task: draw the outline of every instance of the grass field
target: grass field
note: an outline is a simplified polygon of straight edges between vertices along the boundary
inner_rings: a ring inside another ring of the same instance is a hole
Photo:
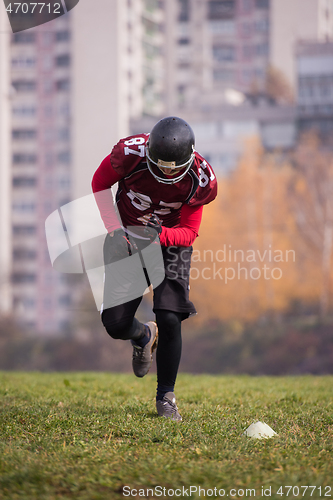
[[[288,377],[200,376],[180,375],[177,386],[178,405],[184,421],[177,423],[157,417],[154,404],[155,376],[149,375],[140,381],[132,375],[96,373],[61,373],[53,374],[0,372],[0,425],[1,433],[0,456],[0,499],[88,499],[153,498],[172,498],[219,498],[223,495],[230,498],[314,498],[333,498],[333,377]],[[258,420],[264,421],[278,433],[273,439],[261,440],[245,437],[242,433],[251,423]]]

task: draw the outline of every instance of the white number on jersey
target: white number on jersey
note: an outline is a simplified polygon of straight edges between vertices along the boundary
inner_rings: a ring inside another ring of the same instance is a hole
[[[146,156],[145,155],[145,147],[143,144],[145,143],[145,139],[142,137],[135,137],[133,138],[128,140],[124,142],[125,147],[124,150],[124,154],[127,155],[133,154],[142,157]],[[132,149],[128,146],[138,146],[138,149]]]
[[[144,195],[140,193],[136,193],[131,190],[127,193],[127,195],[131,200],[132,205],[138,209],[142,211],[144,211],[150,208],[152,201],[150,197],[146,195]]]
[[[131,190],[126,194],[130,199],[133,206],[141,211],[145,211],[151,207],[152,201],[150,197],[146,195],[140,193],[134,192]],[[160,200],[159,205],[168,208],[162,208],[159,210],[155,210],[154,213],[161,215],[165,215],[171,213],[172,208],[176,210],[181,208],[182,204],[181,202],[166,203]]]
[[[174,208],[175,210],[179,209],[182,205],[182,203],[180,202],[168,203],[161,201],[160,200],[159,205],[167,207],[171,207],[169,208],[163,208],[159,210],[155,210],[154,213],[162,215],[165,215],[171,213],[171,212],[170,208]]]
[[[211,170],[207,162],[204,160],[198,170],[199,170],[199,183],[200,187],[204,187],[208,184],[209,180],[213,181],[215,179],[215,175],[214,174]],[[206,169],[207,169],[209,174],[209,178],[204,171]]]

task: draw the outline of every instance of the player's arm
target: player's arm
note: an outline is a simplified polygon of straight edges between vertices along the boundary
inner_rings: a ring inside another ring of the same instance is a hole
[[[111,190],[110,188],[120,180],[123,177],[117,173],[112,167],[110,160],[110,154],[103,161],[95,173],[92,180],[92,189],[105,226],[108,232],[111,233],[118,228],[120,228],[121,224],[115,210]]]
[[[168,228],[164,226],[161,226],[160,239],[161,246],[191,246],[195,240],[197,238],[201,221],[202,220],[203,206],[194,206],[194,207],[184,204],[181,211],[180,225],[176,228]]]

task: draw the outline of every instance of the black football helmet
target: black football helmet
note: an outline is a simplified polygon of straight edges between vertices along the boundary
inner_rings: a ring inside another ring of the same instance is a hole
[[[162,119],[154,126],[150,134],[146,149],[147,164],[150,172],[158,182],[166,184],[173,184],[182,180],[191,167],[195,158],[194,149],[195,139],[193,131],[187,122],[180,118],[171,116]],[[162,177],[161,172],[166,175]]]

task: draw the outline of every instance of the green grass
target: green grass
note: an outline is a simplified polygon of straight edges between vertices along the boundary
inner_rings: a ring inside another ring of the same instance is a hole
[[[333,404],[333,377],[288,377],[200,376],[180,375],[177,385],[178,405],[183,418],[182,424],[156,417],[154,401],[155,376],[149,375],[140,381],[131,375],[84,373],[53,374],[0,372],[0,499],[41,499],[124,499],[123,485],[137,489],[138,499],[144,496],[139,490],[159,486],[172,489],[195,486],[207,489],[225,489],[230,498],[250,498],[247,489],[256,489],[256,498],[261,498],[261,487],[272,488],[271,499],[296,498],[329,498],[328,493],[333,497]],[[246,427],[257,420],[266,421],[279,435],[265,441],[248,438],[242,434]],[[301,489],[297,497],[297,487],[287,495],[288,486],[316,486],[310,490]],[[209,498],[197,493],[193,493],[191,498]],[[231,488],[244,490],[232,496]],[[281,485],[284,496],[275,493]]]

